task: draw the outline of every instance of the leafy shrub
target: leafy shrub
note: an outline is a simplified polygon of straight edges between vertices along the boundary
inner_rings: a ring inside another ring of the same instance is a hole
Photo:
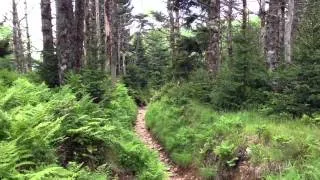
[[[110,106],[109,107],[110,111],[108,111],[109,116],[116,121],[121,123],[126,127],[132,127],[136,118],[137,110],[136,104],[130,96],[128,96],[128,91],[126,87],[122,84],[118,84],[115,88],[114,91],[111,96],[113,100],[110,102]]]
[[[98,70],[84,70],[77,74],[72,74],[74,73],[69,74],[67,82],[73,90],[77,95],[78,99],[79,99],[87,94],[89,94],[95,103],[102,102],[106,104],[111,101],[111,93],[113,89],[113,86],[111,80],[105,73]]]

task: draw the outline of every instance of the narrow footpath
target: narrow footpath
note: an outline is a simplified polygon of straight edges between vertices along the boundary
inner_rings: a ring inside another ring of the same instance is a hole
[[[159,159],[164,163],[167,168],[170,180],[195,180],[199,179],[197,178],[193,175],[192,171],[186,170],[181,169],[172,162],[162,147],[152,135],[148,130],[146,126],[145,119],[146,110],[144,107],[140,108],[139,109],[138,115],[136,121],[135,130],[138,136],[149,148],[154,150],[158,152],[159,156]]]

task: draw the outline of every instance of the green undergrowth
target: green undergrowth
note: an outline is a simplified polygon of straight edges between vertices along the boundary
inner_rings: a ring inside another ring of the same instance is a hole
[[[137,179],[161,180],[166,178],[164,166],[159,161],[155,152],[151,152],[133,133],[132,125],[137,113],[137,108],[133,100],[128,96],[127,89],[121,84],[117,84],[112,90],[108,104],[102,103],[94,103],[89,94],[84,94],[79,98],[73,90],[67,85],[58,89],[49,89],[46,85],[32,83],[25,78],[11,79],[3,78],[0,83],[0,179],[111,179],[118,176],[131,176]]]
[[[301,120],[293,120],[286,117],[274,116],[267,116],[260,112],[256,111],[226,112],[215,112],[208,106],[202,105],[191,99],[181,97],[176,99],[164,95],[149,105],[146,117],[147,125],[155,136],[159,140],[174,162],[178,165],[184,167],[192,167],[198,169],[199,175],[206,179],[211,179],[217,177],[231,178],[227,176],[235,172],[241,162],[249,162],[251,166],[256,168],[261,176],[267,179],[313,179],[315,180],[320,178],[320,131],[315,119],[311,120],[306,117]]]

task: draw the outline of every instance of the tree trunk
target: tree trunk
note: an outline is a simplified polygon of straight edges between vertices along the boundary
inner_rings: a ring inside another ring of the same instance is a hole
[[[31,72],[32,70],[32,65],[31,48],[31,43],[29,30],[28,15],[28,11],[27,2],[26,0],[24,1],[25,9],[25,16],[26,30],[27,46],[27,71]]]
[[[263,54],[266,56],[266,0],[259,0],[259,16],[261,20],[260,37],[260,43]]]
[[[122,64],[123,68],[122,66],[123,70],[123,75],[126,76],[126,53],[125,52],[122,54],[123,58],[122,56],[122,60],[123,66]]]
[[[174,3],[174,12],[175,16],[174,23],[174,35],[175,50],[176,52],[174,53],[177,53],[178,47],[177,48],[178,43],[178,40],[180,36],[180,0],[175,0]],[[177,54],[174,55],[177,56]]]
[[[84,0],[76,0],[75,3],[75,19],[74,28],[75,32],[74,37],[75,51],[74,49],[75,61],[75,68],[78,73],[83,66],[84,64],[84,40],[84,16],[85,10],[84,12],[85,4]]]
[[[288,6],[287,21],[285,29],[284,43],[285,45],[285,61],[287,64],[291,64],[292,62],[292,32],[294,16],[294,11],[295,7],[294,6],[295,2],[294,1],[296,0],[288,0]]]
[[[280,49],[279,56],[280,59],[284,59],[285,45],[284,36],[285,38],[285,34],[286,18],[286,1],[288,0],[281,0],[280,4],[280,8],[279,12],[280,16],[279,39],[279,45]]]
[[[117,73],[116,74],[117,66],[117,53],[115,52],[116,50],[116,45],[115,34],[116,34],[114,25],[115,25],[114,15],[116,14],[115,8],[116,8],[114,1],[115,0],[105,0],[105,26],[106,36],[107,50],[106,48],[107,54],[108,62],[105,64],[110,66],[108,67],[111,73],[111,75],[113,82],[115,82]]]
[[[12,5],[13,29],[13,41],[14,53],[16,61],[17,69],[20,73],[25,73],[27,68],[24,55],[24,50],[23,46],[21,30],[20,25],[20,21],[18,15],[17,9],[17,5],[15,0],[12,0]]]
[[[118,56],[118,34],[119,28],[117,24],[118,22],[116,18],[118,13],[118,4],[113,0],[112,1],[112,21],[111,20],[112,24],[111,29],[112,35],[111,33],[112,39],[112,43],[111,47],[112,51],[111,68],[111,76],[114,83],[116,80],[117,74]]]
[[[57,28],[56,26],[57,38],[57,55],[59,63],[59,78],[60,84],[64,84],[65,78],[65,74],[68,69],[72,69],[74,63],[73,58],[73,49],[74,51],[72,39],[73,41],[73,33],[72,29],[73,25],[73,9],[72,0],[56,0],[56,20]]]
[[[280,18],[278,14],[280,6],[280,4],[279,0],[270,0],[268,17],[267,18],[267,34],[266,43],[267,55],[266,53],[267,59],[267,63],[270,71],[274,70],[278,67],[280,54],[279,55],[280,50],[279,43],[279,34]]]
[[[207,54],[207,60],[208,68],[210,72],[215,74],[218,72],[220,64],[220,14],[220,0],[211,0],[210,3],[210,8],[208,14],[208,18],[209,38],[209,42]]]
[[[245,34],[247,29],[248,15],[247,0],[242,0],[243,7],[242,12],[242,31],[245,36]]]
[[[172,62],[171,62],[174,67],[175,63],[176,55],[175,32],[175,27],[174,10],[174,5],[173,0],[167,0],[167,7],[169,18],[170,32],[169,39],[171,51],[171,58]]]
[[[105,30],[105,45],[106,43],[105,49],[106,55],[107,57],[104,64],[105,64],[105,71],[111,72],[111,63],[112,51],[111,47],[112,41],[111,43],[112,38],[111,33],[111,24],[112,16],[111,18],[112,11],[111,13],[112,7],[111,0],[104,0],[104,10]]]
[[[87,0],[85,7],[86,7],[85,16],[85,37],[86,61],[86,66],[91,69],[97,69],[102,66],[100,66],[98,56],[98,48],[97,44],[98,40],[97,33],[97,29],[96,4],[96,0]]]
[[[103,56],[104,52],[103,41],[102,35],[103,33],[102,29],[103,25],[101,20],[101,16],[104,14],[101,14],[101,10],[103,7],[103,6],[101,7],[101,0],[96,0],[95,4],[96,8],[95,10],[96,16],[96,30],[97,48],[97,59],[100,65],[99,67],[101,68],[103,63]]]
[[[97,46],[98,50],[97,52],[97,56],[99,63],[100,66],[99,69],[104,70],[105,64],[106,55],[105,46],[106,46],[105,41],[105,29],[104,10],[104,0],[96,0],[96,20],[97,28],[96,26],[97,36]]]
[[[50,0],[41,0],[41,13],[42,25],[43,45],[43,52],[42,50],[43,58],[43,65],[42,69],[44,78],[50,87],[51,86],[55,86],[59,84],[58,75],[58,61],[56,56],[55,53],[53,36],[52,23],[51,4]]]
[[[233,54],[233,27],[232,22],[234,18],[233,17],[233,7],[235,3],[235,1],[233,0],[229,0],[228,3],[227,19],[228,23],[227,41],[228,51],[228,55],[230,59],[232,58]]]

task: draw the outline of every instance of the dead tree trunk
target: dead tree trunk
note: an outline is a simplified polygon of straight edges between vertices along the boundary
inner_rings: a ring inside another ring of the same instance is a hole
[[[15,0],[12,0],[12,5],[13,29],[13,41],[14,53],[16,61],[16,64],[18,72],[23,73],[25,73],[27,68],[25,61],[23,44],[22,39],[22,37],[20,25],[20,21],[18,15],[17,9],[17,5]]]
[[[29,30],[28,13],[28,9],[27,2],[26,0],[24,1],[25,9],[25,18],[24,16],[25,20],[26,30],[27,46],[27,61],[26,59],[27,65],[27,70],[28,72],[32,71],[32,65],[31,48],[31,43]]]

